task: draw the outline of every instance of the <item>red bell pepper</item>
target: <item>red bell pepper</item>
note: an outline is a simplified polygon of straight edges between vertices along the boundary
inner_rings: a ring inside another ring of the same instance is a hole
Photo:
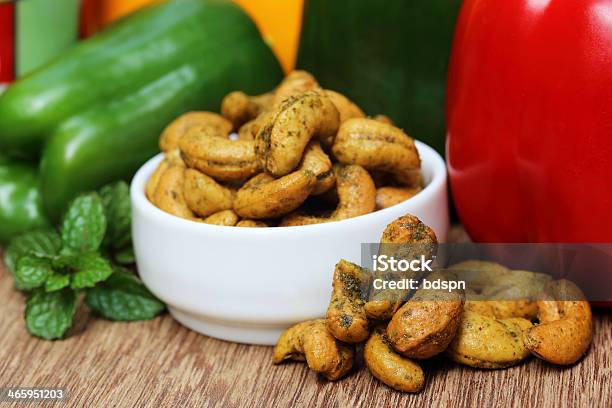
[[[473,239],[483,242],[612,242],[612,0],[465,0],[457,26],[450,68],[447,102],[447,119],[448,129],[447,154],[453,197],[460,219]]]

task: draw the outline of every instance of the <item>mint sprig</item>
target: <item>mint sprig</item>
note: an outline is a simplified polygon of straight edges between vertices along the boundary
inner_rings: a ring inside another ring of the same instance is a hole
[[[40,257],[53,257],[59,253],[62,243],[60,236],[54,229],[46,229],[44,230],[37,230],[25,233],[13,239],[10,243],[5,252],[4,259],[6,265],[10,271],[15,271],[17,266],[17,262],[22,256],[29,255]]]
[[[111,277],[102,284],[95,287],[88,291],[85,300],[88,306],[106,318],[111,320],[124,321],[133,321],[150,319],[154,317],[165,309],[165,305],[159,300],[132,274],[128,271],[122,268],[117,268]]]
[[[97,251],[103,241],[107,226],[107,221],[102,200],[97,193],[89,193],[76,198],[72,203],[64,216],[61,227],[62,253],[70,254]]]
[[[37,291],[31,294],[27,301],[25,313],[25,318],[27,330],[33,335],[48,340],[59,338],[63,336],[72,325],[73,320],[76,310],[76,292],[68,289],[53,292]]]
[[[14,272],[15,286],[21,290],[31,290],[44,285],[47,280],[53,273],[52,265],[50,260],[45,258],[40,258],[30,255],[24,255],[18,260],[16,268]]]
[[[72,325],[80,293],[84,292],[86,303],[98,314],[111,320],[133,321],[153,318],[165,309],[165,305],[154,296],[129,270],[114,264],[131,264],[135,262],[131,239],[131,216],[128,186],[124,181],[104,187],[97,193],[84,194],[76,198],[70,205],[63,218],[59,231],[49,229],[28,232],[12,240],[5,253],[5,262],[14,277],[15,287],[28,295],[25,314],[26,328],[33,335],[48,340],[63,337]]]

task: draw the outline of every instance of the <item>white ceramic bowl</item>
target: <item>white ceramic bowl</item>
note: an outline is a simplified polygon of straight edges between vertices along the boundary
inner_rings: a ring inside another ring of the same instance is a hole
[[[243,228],[209,225],[183,219],[161,211],[148,201],[144,193],[146,182],[162,158],[161,154],[148,161],[136,174],[131,185],[131,196],[133,220],[133,239],[139,273],[146,286],[157,296],[167,303],[170,312],[176,320],[196,331],[216,338],[243,343],[273,345],[283,329],[297,322],[324,316],[329,300],[334,265],[342,258],[357,263],[361,262],[361,243],[376,243],[388,223],[405,214],[414,214],[434,229],[440,241],[446,240],[449,226],[447,195],[447,179],[444,161],[433,149],[422,143],[416,142],[422,161],[422,171],[426,186],[419,194],[409,200],[392,207],[355,218],[337,222],[295,227],[259,228]]]

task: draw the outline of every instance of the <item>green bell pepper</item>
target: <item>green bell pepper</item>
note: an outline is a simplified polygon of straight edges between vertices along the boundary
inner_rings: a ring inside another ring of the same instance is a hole
[[[130,178],[139,166],[158,151],[157,144],[160,133],[167,124],[182,113],[192,110],[218,110],[224,94],[237,89],[256,94],[272,89],[282,78],[282,72],[276,59],[247,15],[230,0],[171,0],[145,9],[121,21],[103,33],[78,45],[50,65],[15,83],[0,99],[0,148],[17,155],[36,157],[42,151],[40,174],[44,208],[53,220],[57,220],[68,202],[80,191],[95,189],[113,180]]]
[[[13,237],[28,230],[45,227],[49,225],[42,209],[41,198],[38,187],[38,173],[36,167],[30,164],[0,157],[0,244],[5,244]]]

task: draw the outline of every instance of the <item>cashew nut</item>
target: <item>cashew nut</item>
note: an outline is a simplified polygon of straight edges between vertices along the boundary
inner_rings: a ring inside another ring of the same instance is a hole
[[[269,121],[273,113],[271,112],[265,112],[241,126],[238,132],[238,140],[255,140],[258,133],[262,126]]]
[[[145,194],[148,199],[154,204],[154,194],[157,187],[162,174],[164,173],[169,166],[168,160],[164,160],[160,162],[154,172],[150,177],[147,183],[145,190]]]
[[[495,369],[513,366],[526,359],[530,354],[522,341],[523,332],[533,326],[528,319],[519,318],[497,319],[466,310],[463,313],[457,334],[445,352],[453,361],[478,368]]]
[[[367,171],[360,166],[356,165],[334,165],[333,170],[336,180],[336,186],[339,202],[333,213],[328,217],[322,217],[307,215],[300,212],[294,213],[285,217],[279,226],[295,226],[322,223],[336,221],[351,218],[370,213],[375,209],[375,187],[373,182]]]
[[[323,375],[330,380],[337,380],[349,372],[353,365],[354,357],[354,352],[353,348],[338,341],[328,332],[324,319],[315,320],[299,323],[291,327],[282,333],[274,349],[273,356],[273,364],[279,364],[286,360],[305,361],[310,369]]]
[[[340,123],[342,123],[349,119],[356,118],[364,118],[365,116],[364,112],[358,106],[345,96],[343,94],[330,90],[325,90],[324,92],[327,97],[331,100],[338,110],[340,115]]]
[[[585,299],[584,295],[580,289],[570,281],[564,279],[551,282],[546,286],[543,299],[538,300],[538,317],[540,324],[528,330],[524,334],[523,339],[527,348],[534,355],[553,364],[566,365],[572,364],[580,359],[587,351],[591,343],[593,330],[592,315],[589,303]]]
[[[235,225],[236,227],[257,228],[265,228],[269,226],[264,222],[255,220],[254,220],[241,220]]]
[[[391,118],[386,115],[382,114],[378,114],[374,116],[373,119],[383,123],[389,124],[394,126],[395,124]]]
[[[235,226],[239,219],[235,212],[231,210],[224,210],[215,213],[209,216],[203,220],[204,223],[223,226]]]
[[[234,202],[234,211],[243,218],[260,219],[280,217],[294,210],[303,203],[315,187],[317,180],[314,174],[307,170],[299,170],[276,180],[266,173],[261,173],[251,179],[238,190]]]
[[[296,70],[287,75],[275,90],[274,95],[273,105],[278,106],[290,97],[296,96],[309,91],[320,91],[321,89],[316,79],[309,73],[305,71]]]
[[[184,180],[185,166],[169,165],[160,175],[154,192],[152,202],[160,209],[174,215],[189,219],[194,219],[194,215],[185,202],[184,193]]]
[[[311,194],[314,195],[319,195],[327,191],[335,185],[335,176],[332,167],[332,163],[330,159],[321,148],[319,142],[315,140],[311,140],[304,151],[302,162],[299,168],[302,170],[309,170],[313,172],[317,179],[317,183]]]
[[[338,129],[339,123],[339,112],[328,97],[312,91],[288,99],[280,105],[266,124],[262,126],[256,138],[258,156],[263,168],[270,174],[277,177],[287,175],[297,167],[302,158],[304,150],[311,139],[316,136],[323,141],[333,139]]]
[[[421,287],[393,316],[387,327],[387,335],[390,343],[396,351],[405,356],[417,359],[426,359],[445,351],[457,332],[463,310],[464,298],[462,291],[449,291],[445,289],[426,289]],[[446,279],[442,273],[434,272],[427,277],[431,280]]]
[[[369,334],[368,320],[363,309],[365,296],[362,290],[367,289],[369,284],[370,272],[356,265],[345,260],[342,260],[336,265],[333,277],[333,290],[329,306],[327,310],[326,319],[327,328],[332,335],[339,340],[349,343],[358,343],[367,339]]]
[[[178,142],[190,129],[205,126],[214,128],[217,133],[221,135],[226,136],[231,132],[233,127],[232,123],[220,115],[212,112],[189,112],[180,116],[168,125],[164,130],[160,138],[160,149],[165,152],[178,148]]]
[[[376,209],[378,210],[390,207],[405,201],[411,198],[421,191],[421,187],[392,187],[388,186],[386,187],[382,187],[377,189],[376,196]]]
[[[497,263],[477,260],[468,260],[449,266],[448,270],[454,272],[458,277],[460,279],[465,281],[468,288],[480,291],[489,286],[495,285],[495,282],[504,276],[511,273],[510,269]]]
[[[420,171],[421,161],[413,139],[400,129],[388,124],[372,119],[363,118],[348,120],[341,125],[332,148],[333,153],[341,163],[350,164],[358,164],[369,170],[382,170],[392,173],[399,183],[408,186],[414,186],[420,184]]]
[[[185,171],[184,194],[185,202],[192,211],[199,216],[206,217],[214,213],[232,208],[233,200],[233,192],[228,188],[221,185],[210,177],[194,169],[188,169]]]
[[[239,91],[234,91],[225,96],[221,104],[221,112],[223,116],[233,123],[234,128],[237,129],[247,122],[255,118],[263,112],[271,108],[274,97],[274,93],[267,93],[255,96],[250,96],[243,92]]]
[[[399,391],[415,393],[421,391],[424,385],[425,380],[423,371],[418,364],[396,353],[389,344],[384,333],[384,327],[376,327],[373,331],[364,348],[364,363],[372,374],[376,378],[388,386]]]
[[[403,259],[410,260],[422,255],[429,257],[437,244],[437,239],[433,230],[423,223],[416,216],[406,215],[391,222],[385,229],[380,240],[379,255],[393,256],[397,259]],[[365,311],[369,318],[385,321],[390,319],[400,307],[401,303],[407,296],[409,291],[397,289],[372,289],[365,307]],[[413,272],[403,272],[383,273],[375,272],[374,279],[380,278],[390,280],[418,278],[417,274]]]
[[[179,141],[179,147],[184,160],[189,167],[197,169],[209,176],[221,181],[239,181],[249,178],[260,171],[255,152],[255,142],[247,140],[231,140],[220,134],[210,127],[200,127],[189,130]]]

